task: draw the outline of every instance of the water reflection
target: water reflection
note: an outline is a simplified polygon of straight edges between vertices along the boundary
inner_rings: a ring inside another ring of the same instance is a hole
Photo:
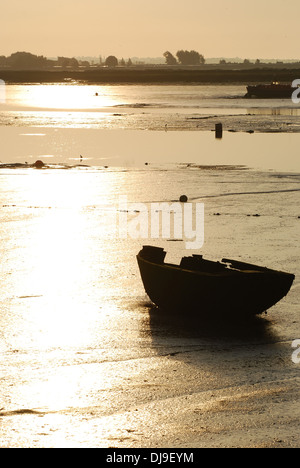
[[[67,109],[74,110],[78,109],[82,110],[85,109],[93,110],[109,106],[119,105],[121,102],[114,94],[114,90],[112,87],[100,86],[89,86],[62,84],[51,84],[49,85],[36,85],[13,87],[8,87],[7,93],[6,106],[10,107],[23,109],[27,108],[42,109]]]
[[[93,340],[95,323],[99,323],[99,304],[93,296],[93,292],[99,299],[107,294],[105,281],[100,281],[102,266],[109,254],[105,248],[105,240],[110,227],[103,223],[103,213],[89,208],[89,201],[96,201],[98,187],[89,183],[89,177],[82,177],[78,174],[29,172],[20,179],[19,195],[23,200],[18,204],[18,193],[14,191],[14,207],[5,209],[5,222],[2,228],[2,238],[6,245],[6,249],[2,251],[1,283],[5,285],[5,304],[8,313],[2,313],[1,324],[6,321],[6,335],[9,346],[15,349],[25,349],[34,347],[41,349],[76,346],[81,347]],[[104,205],[111,192],[109,179],[101,180],[103,191],[101,199]],[[21,229],[18,219],[22,220]],[[109,276],[109,267],[105,273]],[[18,211],[18,218],[13,214]],[[9,183],[7,189],[9,194]],[[12,178],[7,179],[12,182]]]

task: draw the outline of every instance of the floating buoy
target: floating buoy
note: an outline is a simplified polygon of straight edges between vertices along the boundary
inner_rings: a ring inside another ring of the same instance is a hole
[[[42,162],[44,161],[38,160],[33,164],[33,167],[37,168],[41,168],[45,166],[46,165]]]

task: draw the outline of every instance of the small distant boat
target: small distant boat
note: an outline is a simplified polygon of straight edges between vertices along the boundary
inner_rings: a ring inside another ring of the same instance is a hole
[[[252,97],[263,98],[292,98],[292,93],[299,88],[293,86],[285,84],[281,84],[277,82],[273,82],[270,84],[262,84],[254,86],[247,86],[247,94],[244,96],[250,98]]]
[[[220,262],[205,260],[200,254],[182,258],[180,265],[169,264],[164,262],[166,254],[164,249],[151,246],[144,246],[137,256],[141,276],[146,292],[153,303],[162,309],[185,314],[191,313],[201,316],[251,316],[265,312],[288,294],[294,280],[295,275],[233,260],[224,259]]]

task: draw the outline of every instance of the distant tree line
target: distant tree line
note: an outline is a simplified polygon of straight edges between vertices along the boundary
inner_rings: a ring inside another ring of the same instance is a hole
[[[116,56],[110,55],[112,56],[108,56],[104,62],[104,65],[109,67],[124,66],[132,66],[132,62],[130,58],[129,58],[127,62],[126,62],[123,57],[121,60],[118,60]]]
[[[18,69],[41,69],[45,68],[49,66],[49,61],[46,57],[34,55],[30,53],[26,52],[17,52],[12,54],[8,57],[0,56],[0,66]]]
[[[166,51],[163,55],[165,57],[167,66],[168,65],[174,65],[178,64],[183,65],[201,65],[205,63],[205,60],[203,55],[198,52],[194,50],[189,51],[187,50],[179,50],[176,54],[176,58],[170,51]]]
[[[3,55],[0,55],[0,68],[7,68],[19,70],[39,70],[59,67],[60,68],[78,69],[79,67],[83,67],[87,68],[90,67],[90,62],[86,60],[78,60],[74,57],[70,58],[70,57],[59,56],[57,60],[49,59],[43,56],[39,56],[26,52],[16,52],[7,57]],[[103,62],[101,57],[98,66],[106,66],[110,67],[123,66],[132,66],[132,62],[130,58],[126,61],[124,59],[118,60],[116,56],[110,55]]]
[[[7,57],[0,54],[0,68],[4,69],[6,68],[16,70],[35,70],[58,69],[67,69],[76,70],[81,68],[98,67],[131,67],[133,63],[130,58],[125,60],[124,58],[118,59],[115,55],[110,55],[106,58],[99,57],[99,62],[77,59],[73,57],[68,57],[60,56],[55,59],[48,59],[42,55],[38,56],[27,52],[16,52]],[[199,66],[205,64],[205,59],[203,55],[194,50],[178,50],[174,56],[170,51],[166,51],[163,56],[167,65],[182,65],[186,66],[193,65]],[[247,67],[255,65],[261,67],[263,64],[259,59],[252,61],[246,58],[240,64]],[[232,63],[221,57],[218,64],[228,67]],[[134,66],[144,65],[148,64],[144,62],[138,61],[135,57],[134,61]],[[284,62],[274,61],[275,65],[279,66]]]
[[[84,66],[88,66],[90,65],[88,61],[79,61],[75,58],[62,57],[58,57],[57,60],[52,60],[47,58],[43,56],[39,56],[32,54],[28,52],[17,52],[12,54],[8,57],[0,56],[0,67],[4,68],[5,67],[13,69],[26,70],[37,70],[55,67],[60,66],[58,67],[66,68],[68,67],[74,69],[78,68],[80,65]]]
[[[63,57],[58,57],[57,62],[57,66],[64,68],[75,68],[75,69],[79,67],[79,63],[77,59],[75,58],[71,58],[65,57],[61,56]],[[89,66],[89,62],[87,62],[88,64]]]

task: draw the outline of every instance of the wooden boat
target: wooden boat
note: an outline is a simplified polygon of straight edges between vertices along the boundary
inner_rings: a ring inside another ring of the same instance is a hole
[[[179,265],[164,263],[166,252],[161,248],[149,246],[144,246],[137,256],[141,276],[146,292],[153,303],[161,308],[176,312],[200,314],[204,316],[210,316],[214,314],[227,316],[232,315],[246,316],[260,314],[266,311],[287,295],[295,278],[293,274],[278,271],[242,262],[227,259],[217,262],[205,260],[201,255],[194,255],[190,257],[184,257]]]
[[[262,98],[292,98],[293,92],[299,89],[291,86],[292,85],[281,84],[277,82],[273,82],[270,84],[264,84],[253,86],[247,86],[247,93],[245,97],[249,97],[249,98],[253,97]]]

